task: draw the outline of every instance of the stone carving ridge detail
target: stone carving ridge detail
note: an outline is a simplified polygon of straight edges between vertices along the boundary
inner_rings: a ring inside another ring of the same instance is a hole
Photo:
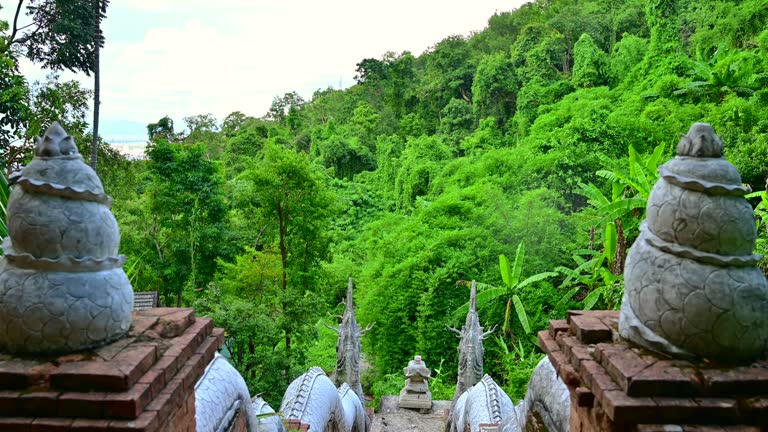
[[[117,223],[108,206],[111,201],[105,194],[100,180],[95,172],[82,161],[72,138],[55,122],[38,142],[33,161],[19,172],[10,176],[13,187],[7,206],[9,238],[3,241],[4,257],[0,259],[0,350],[15,354],[42,354],[71,352],[102,345],[123,336],[130,327],[133,292],[129,281],[121,267],[125,258],[117,254],[120,238]]]
[[[647,215],[640,235],[628,253],[625,269],[625,291],[620,314],[619,329],[621,336],[649,349],[676,356],[703,357],[728,362],[743,362],[765,357],[768,347],[768,282],[755,264],[759,256],[753,253],[756,237],[755,220],[751,205],[741,196],[746,189],[741,186],[741,179],[735,167],[722,158],[722,143],[708,124],[695,123],[678,147],[678,156],[661,167],[662,178],[653,186],[647,205]],[[681,182],[669,178],[697,180]]]
[[[500,432],[520,432],[525,431],[529,414],[534,411],[539,414],[549,432],[567,432],[569,428],[570,414],[570,394],[567,387],[555,370],[548,357],[546,355],[535,368],[528,383],[527,389],[524,399],[519,402],[513,415],[508,415],[501,421]]]
[[[238,411],[245,419],[249,431],[259,430],[256,408],[252,406],[246,383],[240,375],[229,363],[224,357],[216,353],[213,360],[208,364],[205,371],[195,386],[195,406],[196,430],[202,432],[223,432],[227,430]]]
[[[344,428],[345,431],[364,432],[368,430],[367,423],[367,419],[364,406],[360,399],[347,383],[343,383],[338,389],[337,393],[341,403]]]
[[[20,185],[27,191],[49,195],[92,201],[111,207],[112,199],[104,194],[93,193],[87,189],[83,189],[71,186],[61,185],[32,179],[17,175],[12,175],[8,178],[12,183]]]
[[[284,419],[295,419],[310,426],[310,430],[323,431],[327,430],[336,431],[343,431],[343,408],[336,388],[333,383],[319,367],[312,367],[309,371],[299,377],[290,384],[282,400],[280,411]]]
[[[253,413],[258,417],[258,427],[251,430],[253,431],[260,432],[285,432],[285,428],[280,418],[270,406],[259,396],[254,396],[252,399],[252,407]]]
[[[309,431],[356,432],[364,432],[368,430],[368,422],[362,402],[346,383],[337,390],[333,383],[319,367],[312,367],[309,371],[291,382],[283,398],[279,412],[284,420],[297,420],[303,424],[309,425]]]
[[[640,231],[643,235],[646,242],[660,251],[667,252],[682,258],[688,258],[703,263],[724,267],[730,266],[737,267],[746,267],[756,265],[763,257],[758,254],[754,254],[743,256],[726,256],[699,251],[699,250],[663,240],[652,233],[647,227],[647,223],[642,223],[640,227]]]
[[[514,404],[506,394],[490,376],[484,375],[480,381],[460,396],[455,404],[446,429],[452,432],[480,432],[480,424],[500,424],[504,418],[511,415],[517,417]]]
[[[720,195],[743,196],[751,192],[751,188],[740,185],[732,185],[716,183],[688,177],[674,173],[663,167],[659,167],[659,174],[666,182],[685,189],[708,193],[714,195]]]

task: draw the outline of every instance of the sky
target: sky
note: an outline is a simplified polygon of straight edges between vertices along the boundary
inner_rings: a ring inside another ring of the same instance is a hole
[[[467,36],[486,27],[488,19],[496,12],[510,11],[523,4],[526,0],[390,0],[386,1],[344,0],[112,0],[103,25],[107,45],[101,52],[101,102],[100,134],[109,140],[144,139],[147,125],[169,114],[180,131],[185,116],[210,113],[220,120],[233,111],[259,117],[266,113],[274,97],[294,90],[308,100],[316,89],[348,87],[354,83],[356,64],[365,58],[380,58],[388,51],[420,54],[447,36],[458,34]],[[22,72],[31,80],[43,78],[46,72],[27,62],[22,62]],[[66,73],[63,78],[81,80],[84,86],[93,88],[91,77]],[[3,0],[5,7],[0,13],[0,19],[9,20],[12,6]]]

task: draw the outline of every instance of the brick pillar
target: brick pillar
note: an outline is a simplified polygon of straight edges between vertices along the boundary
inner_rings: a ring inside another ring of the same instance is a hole
[[[309,431],[309,425],[301,423],[301,421],[297,419],[289,419],[284,421],[285,429],[286,427],[287,432],[293,432],[297,431],[300,432],[304,432]]]
[[[0,431],[7,432],[94,432],[98,431],[121,432],[191,432],[196,429],[194,386],[224,339],[223,329],[214,329],[211,319],[196,318],[191,308],[158,308],[134,313],[131,330],[126,337],[99,349],[57,357],[22,359],[0,354]]]
[[[644,350],[622,341],[618,335],[618,311],[570,311],[567,320],[550,321],[550,329],[538,333],[539,341],[560,376],[568,387],[571,397],[570,432],[601,432],[624,431],[636,432],[689,431],[725,431],[756,432],[768,430],[768,361],[760,361],[750,365],[727,367],[704,361],[693,362],[673,359]]]

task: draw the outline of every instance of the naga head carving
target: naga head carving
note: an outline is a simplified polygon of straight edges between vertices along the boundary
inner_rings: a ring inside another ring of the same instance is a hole
[[[471,387],[479,381],[483,375],[483,360],[484,352],[483,341],[493,330],[484,333],[480,324],[476,306],[477,290],[476,282],[472,281],[471,288],[469,310],[466,318],[465,323],[460,332],[455,330],[460,335],[459,356],[459,365],[457,389],[454,399],[458,397],[463,391]]]

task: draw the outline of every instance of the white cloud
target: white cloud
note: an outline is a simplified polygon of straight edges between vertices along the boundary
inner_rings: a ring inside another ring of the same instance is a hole
[[[105,27],[107,40],[112,41],[102,53],[102,118],[150,123],[167,114],[179,122],[183,116],[211,112],[220,119],[236,109],[258,117],[266,112],[274,96],[295,90],[308,98],[316,88],[352,84],[356,62],[368,57],[380,58],[387,51],[410,51],[417,55],[443,38],[453,34],[467,35],[474,30],[481,30],[495,11],[511,10],[524,2],[519,0],[434,1],[392,0],[388,2],[294,0],[274,1],[250,0],[122,0],[112,4]],[[149,23],[160,22],[159,26],[149,28],[143,25],[145,17]],[[117,20],[142,18],[128,25]],[[90,79],[84,77],[83,82],[90,87]]]

